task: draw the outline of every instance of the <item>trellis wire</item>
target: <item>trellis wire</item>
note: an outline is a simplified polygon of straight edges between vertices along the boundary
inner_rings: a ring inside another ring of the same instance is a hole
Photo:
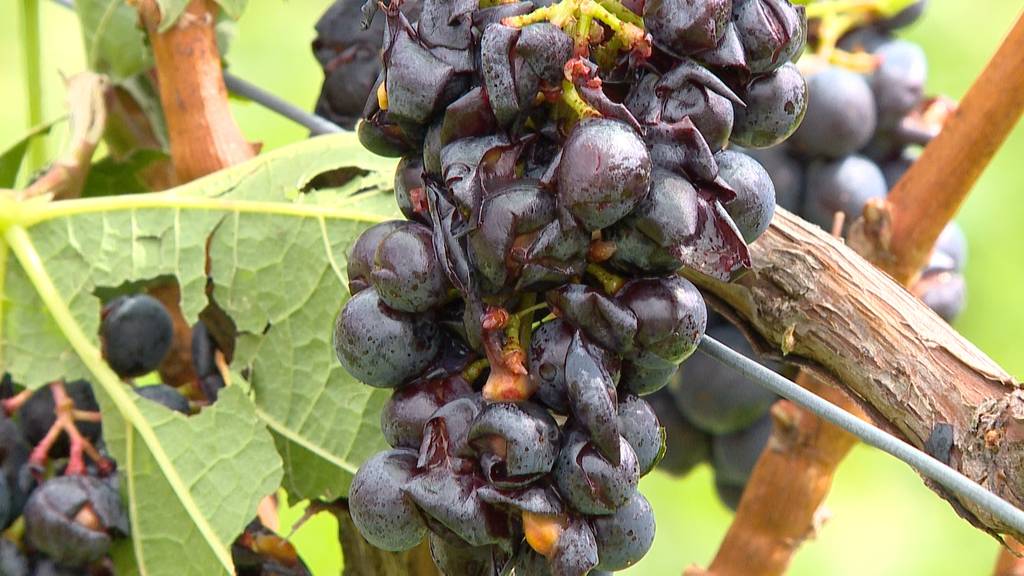
[[[857,437],[862,441],[891,455],[913,467],[921,474],[931,479],[957,495],[974,502],[987,512],[1018,532],[1024,532],[1024,512],[947,465],[902,440],[867,423],[832,403],[812,393],[782,376],[705,335],[699,345],[701,351],[759,384]]]
[[[699,344],[701,351],[760,385],[790,400],[824,420],[852,434],[866,444],[873,446],[908,464],[924,476],[938,483],[958,496],[976,503],[979,507],[1019,533],[1024,533],[1024,512],[992,492],[940,461],[900,439],[861,420],[848,412],[767,368],[705,335]],[[225,83],[232,92],[245,97],[309,129],[314,134],[340,132],[342,128],[322,117],[305,111],[231,73],[225,72]],[[52,0],[67,8],[74,8],[73,0]]]

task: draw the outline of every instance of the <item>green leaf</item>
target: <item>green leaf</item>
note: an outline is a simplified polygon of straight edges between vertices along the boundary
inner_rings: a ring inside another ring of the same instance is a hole
[[[277,486],[282,476],[299,497],[343,496],[359,463],[385,446],[378,430],[379,409],[388,394],[359,384],[339,367],[330,344],[334,318],[348,296],[344,283],[346,249],[369,224],[399,217],[390,188],[395,163],[366,154],[351,133],[313,138],[167,192],[52,202],[14,203],[0,195],[0,228],[8,245],[0,244],[0,371],[9,371],[18,382],[35,388],[53,379],[87,377],[94,382],[104,415],[104,433],[123,474],[134,527],[132,550],[119,549],[115,555],[120,565],[135,556],[144,575],[230,573],[229,543],[253,515],[258,498]],[[231,372],[248,376],[247,383],[236,378],[215,406],[188,420],[133,396],[100,359],[97,336],[100,304],[97,291],[157,277],[175,276],[182,289],[182,310],[191,322],[207,304],[207,264],[216,301],[233,319],[239,332]],[[329,172],[350,178],[337,188],[302,191],[312,183],[336,179],[315,178]]]
[[[24,158],[32,141],[36,138],[44,136],[57,124],[65,120],[67,116],[63,116],[34,127],[0,153],[0,188],[10,188],[14,186]]]
[[[152,65],[151,53],[145,43],[145,34],[138,24],[138,12],[127,4],[126,0],[76,0],[75,5],[80,21],[90,69],[108,74],[118,80],[122,80],[149,69]]]
[[[174,25],[184,12],[189,4],[189,0],[157,0],[161,15],[161,20],[158,30],[162,33],[167,31]]]
[[[228,16],[237,21],[242,15],[247,5],[248,0],[216,0],[217,2]]]
[[[141,173],[154,163],[167,160],[169,157],[165,152],[156,150],[137,150],[127,158],[121,161],[109,156],[93,164],[90,169],[84,185],[82,196],[87,198],[94,197],[146,192],[147,188],[141,177]]]

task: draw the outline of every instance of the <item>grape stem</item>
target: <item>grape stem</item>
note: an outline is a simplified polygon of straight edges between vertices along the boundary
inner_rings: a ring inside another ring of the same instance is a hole
[[[609,271],[599,264],[593,263],[588,263],[586,272],[597,280],[601,284],[603,289],[606,294],[613,296],[619,292],[625,283],[625,279],[622,277]]]
[[[650,56],[652,48],[650,40],[643,27],[643,19],[626,8],[617,0],[561,0],[555,4],[539,8],[527,14],[505,18],[501,23],[507,26],[521,28],[535,23],[548,22],[562,29],[571,35],[576,42],[578,54],[583,55],[589,53],[589,45],[595,41],[591,36],[593,21],[598,21],[612,31],[612,37],[620,42],[622,48],[627,49],[645,58]]]
[[[63,383],[58,381],[49,385],[54,401],[54,409],[55,421],[44,437],[33,449],[29,458],[29,467],[39,481],[49,459],[49,453],[62,432],[68,436],[69,444],[69,457],[65,473],[67,475],[83,475],[87,473],[84,456],[88,456],[97,466],[101,475],[109,475],[115,468],[110,460],[102,456],[91,442],[80,433],[75,421],[99,422],[102,416],[97,412],[91,412],[76,410],[74,401],[68,396]]]

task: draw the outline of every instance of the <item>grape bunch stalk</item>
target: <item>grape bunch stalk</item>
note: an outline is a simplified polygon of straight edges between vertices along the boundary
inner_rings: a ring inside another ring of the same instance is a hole
[[[341,366],[365,385],[394,390],[380,417],[383,435],[392,448],[363,463],[351,484],[348,504],[355,526],[374,547],[405,551],[428,539],[434,563],[446,574],[593,574],[619,571],[639,562],[651,545],[656,527],[652,509],[636,485],[664,456],[664,431],[646,397],[664,388],[704,335],[709,314],[698,290],[676,274],[684,267],[724,280],[734,279],[751,266],[747,245],[766,230],[774,212],[775,190],[763,167],[745,155],[725,149],[732,143],[755,149],[780,143],[797,129],[807,105],[806,83],[792,62],[801,52],[807,35],[805,12],[784,0],[649,0],[563,0],[556,4],[423,1],[364,5],[362,23],[382,29],[381,60],[375,66],[360,58],[368,41],[354,26],[356,8],[339,2],[322,18],[314,47],[326,70],[320,107],[341,117],[351,113],[356,87],[370,86],[357,129],[361,143],[376,154],[401,158],[395,177],[395,198],[406,220],[384,222],[366,230],[349,251],[347,269],[350,296],[336,319],[333,341]],[[340,92],[339,70],[353,77]]]

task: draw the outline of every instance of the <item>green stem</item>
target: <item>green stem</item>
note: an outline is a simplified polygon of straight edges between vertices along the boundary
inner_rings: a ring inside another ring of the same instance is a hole
[[[462,371],[462,376],[468,383],[473,384],[482,374],[485,370],[489,369],[490,365],[489,360],[484,357],[473,362]]]
[[[609,295],[615,296],[625,283],[625,279],[622,277],[609,271],[603,267],[595,263],[589,263],[586,268],[586,272],[595,278],[602,286],[604,291]]]
[[[521,322],[527,315],[542,309],[548,308],[548,304],[546,302],[542,302],[530,306],[520,311],[516,312],[516,315],[520,318]]]
[[[25,61],[26,88],[28,102],[29,128],[40,125],[43,121],[41,45],[40,38],[40,13],[39,0],[22,0],[21,21],[21,28]],[[28,173],[30,173],[44,166],[46,162],[46,145],[44,139],[33,139],[30,144]]]
[[[100,352],[92,343],[83,331],[50,277],[25,228],[17,225],[6,228],[3,236],[55,322],[63,333],[71,347],[92,374],[95,381],[110,398],[120,414],[141,438],[166,478],[172,489],[219,561],[229,573],[233,573],[233,564],[230,550],[221,540],[193,498],[189,487],[176,469],[154,430],[134,402],[127,389],[104,361]]]

